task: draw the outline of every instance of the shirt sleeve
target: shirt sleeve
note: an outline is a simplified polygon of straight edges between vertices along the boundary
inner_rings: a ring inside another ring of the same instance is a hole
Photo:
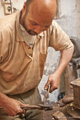
[[[3,30],[1,31],[0,29],[0,67],[2,63],[5,62],[8,57],[9,53],[9,47],[10,45],[8,39],[8,32],[6,32]]]
[[[72,48],[73,46],[73,45],[68,36],[61,28],[55,21],[52,22],[51,31],[50,44],[49,45],[54,48],[54,49],[58,51],[59,49],[59,51]]]

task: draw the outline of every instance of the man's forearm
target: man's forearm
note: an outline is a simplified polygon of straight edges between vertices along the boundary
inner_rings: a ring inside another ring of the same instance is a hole
[[[8,97],[4,94],[1,92],[0,93],[0,106],[2,107],[3,106],[5,102],[7,102]]]
[[[26,106],[26,105],[19,101],[15,99],[11,98],[10,98],[4,94],[0,92],[0,105],[8,115],[12,116],[16,116],[17,114],[21,114],[25,112],[21,107],[22,106]]]
[[[48,80],[44,88],[47,89],[48,89],[48,88],[50,84],[50,92],[51,92],[59,87],[59,84],[60,78],[65,68],[69,62],[72,56],[74,49],[75,48],[71,48],[71,49],[61,51],[61,57],[58,67],[55,72],[48,77]]]
[[[73,54],[74,48],[72,48],[70,49],[61,51],[61,57],[58,68],[57,69],[55,72],[57,74],[60,76],[61,76],[65,68],[71,59]]]

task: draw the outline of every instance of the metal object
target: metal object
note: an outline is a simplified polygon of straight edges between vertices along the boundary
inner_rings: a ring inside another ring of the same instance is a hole
[[[33,105],[22,106],[21,108],[25,110],[36,109],[45,110],[45,111],[49,110],[53,110],[53,106],[48,104],[47,101],[47,99],[49,95],[50,87],[48,87],[48,89],[45,95],[43,100],[43,104]]]
[[[55,120],[67,120],[66,116],[62,113],[62,112],[58,111],[54,113],[53,116]]]
[[[49,98],[50,87],[51,86],[49,86],[45,95],[43,99],[43,103],[46,104],[48,104],[47,101],[48,96]]]
[[[62,100],[62,101],[64,104],[68,104],[74,101],[74,97],[72,95],[68,96],[70,95],[65,95]]]
[[[73,87],[74,99],[74,101],[70,104],[69,105],[67,108],[67,110],[68,114],[75,118],[80,119],[80,78],[79,78],[75,80],[70,83]]]
[[[73,94],[73,88],[70,84],[70,82],[74,81],[73,80],[77,79],[77,75],[76,66],[72,64],[71,66],[70,64],[68,65],[67,66],[64,72],[65,80],[65,95],[68,95]]]
[[[25,110],[36,109],[45,110],[45,111],[49,110],[53,110],[53,106],[47,105],[40,104],[36,105],[32,105],[22,106],[20,107]]]
[[[75,80],[70,83],[73,87],[74,97],[74,106],[79,109],[80,109],[80,78],[79,78]]]
[[[75,58],[75,59],[80,57],[80,39],[76,37],[72,37],[71,35],[70,39],[72,42],[74,46],[74,52],[72,58],[72,59]]]
[[[71,61],[76,67],[76,69],[80,69],[80,57],[78,58],[72,58]]]
[[[66,95],[73,94],[73,90],[70,84],[70,82],[78,78],[79,76],[78,69],[80,69],[80,39],[76,37],[72,37],[71,35],[70,39],[72,42],[74,46],[74,50],[72,58],[69,64],[69,66],[68,64],[64,72],[65,79],[64,77],[65,81],[65,93]]]
[[[52,105],[48,105],[38,104],[38,106],[42,107],[40,108],[46,111],[49,110],[53,110],[53,106]]]
[[[71,104],[70,104],[67,106],[67,110],[68,114],[72,116],[72,117],[76,119],[80,119],[80,110],[76,109],[73,104],[72,102]]]

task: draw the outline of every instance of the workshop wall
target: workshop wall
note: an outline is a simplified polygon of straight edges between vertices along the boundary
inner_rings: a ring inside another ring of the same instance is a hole
[[[77,19],[77,37],[79,37],[80,39],[80,0],[76,0],[76,7]]]
[[[57,19],[57,21],[65,32],[70,36],[77,36],[77,25],[76,27],[77,23],[77,22],[76,18],[77,16],[76,9],[76,0],[57,0],[60,1],[59,6],[59,19]]]
[[[1,3],[1,0],[0,3],[0,18],[4,16],[4,12],[3,7]]]
[[[80,37],[80,21],[79,23],[80,19],[80,0],[58,0],[58,16],[55,17],[55,19],[66,33],[70,36],[73,36]],[[48,76],[52,73],[54,72],[57,67],[59,62],[60,55],[59,50],[57,53],[53,48],[49,48],[48,51],[48,55],[46,63],[43,77],[41,83],[40,81],[39,90],[42,98],[43,100],[43,95],[45,94],[44,87],[45,84],[48,79]],[[23,4],[26,0],[11,0],[12,4],[12,8],[15,8],[20,10],[22,8]],[[56,90],[52,93],[51,93],[48,100],[52,102],[55,101],[53,102],[57,101],[57,98],[59,90]],[[0,17],[3,17],[4,15],[4,7],[1,3],[1,1],[6,1],[4,0],[0,0]]]

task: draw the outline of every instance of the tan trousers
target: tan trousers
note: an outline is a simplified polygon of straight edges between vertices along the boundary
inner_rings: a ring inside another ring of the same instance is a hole
[[[25,112],[26,113],[22,115],[18,115],[14,117],[12,117],[5,113],[5,112],[1,107],[0,110],[0,120],[42,120],[42,111],[40,110],[29,110]],[[16,95],[11,95],[13,96],[10,95],[9,97],[16,99],[26,104],[31,104],[29,105],[36,104],[40,104],[41,103],[41,99],[39,94],[38,89],[35,89],[31,90],[25,93]]]

